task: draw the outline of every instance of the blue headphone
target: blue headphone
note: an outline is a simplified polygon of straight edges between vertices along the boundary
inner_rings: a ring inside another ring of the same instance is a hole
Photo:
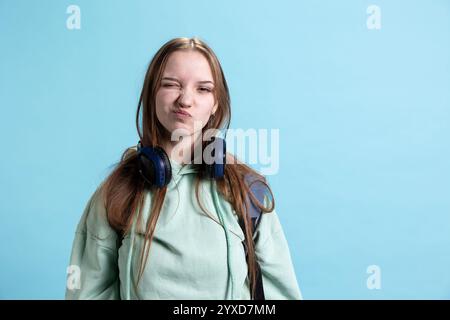
[[[139,171],[146,182],[159,188],[161,188],[168,185],[172,177],[172,170],[169,158],[165,151],[160,146],[150,147],[152,146],[143,147],[140,140],[137,146]],[[213,159],[211,164],[204,163],[203,166],[206,176],[213,179],[219,179],[223,178],[225,172],[226,158],[226,144],[224,139],[216,137],[213,137],[208,145],[211,145],[212,149],[212,155]]]

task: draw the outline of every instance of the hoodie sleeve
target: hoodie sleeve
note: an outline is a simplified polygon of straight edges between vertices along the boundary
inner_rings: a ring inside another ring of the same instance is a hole
[[[263,213],[260,218],[260,221],[254,235],[256,254],[262,272],[263,284],[265,299],[270,300],[299,300],[303,298],[297,281],[287,242],[278,217],[275,210],[269,213]]]
[[[67,269],[68,276],[67,280],[65,297],[67,300],[82,299],[120,299],[120,286],[118,266],[118,248],[117,241],[118,237],[114,229],[109,226],[106,215],[106,210],[101,195],[100,188],[98,188],[91,197],[86,206],[75,233],[69,266]]]

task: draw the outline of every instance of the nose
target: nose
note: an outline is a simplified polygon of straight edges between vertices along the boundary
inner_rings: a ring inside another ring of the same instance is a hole
[[[188,108],[192,106],[193,102],[193,95],[190,90],[187,90],[182,88],[180,91],[180,95],[178,99],[178,103],[184,108]]]

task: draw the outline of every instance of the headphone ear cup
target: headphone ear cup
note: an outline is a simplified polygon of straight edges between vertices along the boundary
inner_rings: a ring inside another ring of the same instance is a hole
[[[155,147],[155,152],[157,152],[163,164],[164,174],[165,177],[164,182],[164,186],[168,185],[171,180],[172,176],[172,170],[169,158],[165,151],[160,147]]]
[[[153,181],[155,181],[155,167],[152,161],[142,152],[141,151],[138,155],[138,162],[139,172],[144,180],[151,185],[154,185]]]
[[[159,147],[143,147],[139,149],[138,156],[138,161],[139,171],[142,176],[147,183],[156,187],[161,188],[167,185],[170,181],[172,176],[172,172],[171,165],[169,159],[167,155],[163,149]]]
[[[223,178],[225,174],[226,156],[226,143],[224,139],[213,136],[211,144],[213,144],[213,164],[206,164],[206,172],[208,176],[213,179],[219,179]]]

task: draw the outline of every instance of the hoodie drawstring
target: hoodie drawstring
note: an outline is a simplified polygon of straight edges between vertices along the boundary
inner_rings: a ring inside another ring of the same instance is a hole
[[[224,221],[224,217],[221,208],[220,202],[217,191],[217,188],[215,188],[215,180],[214,183],[211,183],[211,191],[212,195],[219,219],[220,222],[223,228],[224,228],[227,246],[227,263],[229,275],[229,281],[231,289],[231,297],[233,300],[234,294],[234,287],[233,289],[234,277],[232,271],[232,269],[230,259],[230,246],[229,233],[228,229],[225,225]]]

